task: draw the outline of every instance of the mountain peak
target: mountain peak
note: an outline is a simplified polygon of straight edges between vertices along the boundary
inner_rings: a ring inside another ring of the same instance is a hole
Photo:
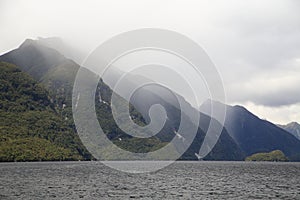
[[[19,48],[22,48],[27,46],[34,45],[36,44],[36,40],[30,39],[26,39],[20,46]]]
[[[0,60],[6,62],[14,64],[19,67],[23,71],[28,73],[34,78],[38,80],[45,75],[48,71],[54,67],[67,61],[67,60],[61,53],[54,49],[43,45],[37,40],[30,39],[26,39],[20,46],[20,47],[5,54],[0,56]]]
[[[55,46],[62,45],[63,43],[62,39],[58,37],[51,37],[45,38],[39,37],[36,39],[29,39],[29,38],[24,41],[20,46],[20,48],[34,45],[40,45],[50,48],[52,48],[56,50],[56,49],[51,46]]]
[[[287,126],[300,126],[300,124],[296,122],[291,122],[286,125]]]

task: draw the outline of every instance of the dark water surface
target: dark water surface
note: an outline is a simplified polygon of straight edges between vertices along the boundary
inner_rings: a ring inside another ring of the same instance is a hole
[[[36,163],[0,163],[0,199],[109,199],[127,199],[131,198],[144,199],[300,199],[300,163],[261,163],[239,162],[177,162],[155,173],[141,174],[129,174],[111,169],[98,162],[38,162]]]

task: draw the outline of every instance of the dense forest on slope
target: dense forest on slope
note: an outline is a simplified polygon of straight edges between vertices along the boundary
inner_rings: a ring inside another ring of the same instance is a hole
[[[49,94],[44,88],[28,75],[15,66],[11,64],[0,62],[0,161],[60,160],[81,160],[85,158],[89,158],[89,154],[82,145],[78,137],[54,109],[54,104],[50,102]]]

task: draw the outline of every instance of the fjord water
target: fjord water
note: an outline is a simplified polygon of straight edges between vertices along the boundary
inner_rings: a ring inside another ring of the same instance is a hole
[[[139,174],[133,174],[116,171],[105,166],[99,162],[49,162],[15,163],[0,163],[0,199],[115,199],[126,199],[130,198],[147,199],[300,199],[300,163],[252,162],[188,162],[177,162],[163,169],[153,173]]]

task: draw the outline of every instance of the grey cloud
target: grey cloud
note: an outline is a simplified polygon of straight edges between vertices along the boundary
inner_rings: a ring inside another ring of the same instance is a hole
[[[227,91],[229,101],[234,102],[252,102],[258,105],[262,105],[272,107],[290,105],[296,104],[300,102],[300,68],[292,70],[286,70],[286,74],[280,74],[285,70],[280,70],[277,72],[270,72],[256,77],[249,81],[245,81],[242,83],[234,83],[228,86]]]
[[[296,104],[300,102],[299,88],[291,88],[290,90],[286,91],[281,91],[273,92],[269,93],[267,90],[264,94],[249,94],[246,92],[241,92],[242,97],[231,98],[232,103],[233,102],[235,101],[244,103],[249,102],[249,101],[254,103],[257,105],[262,105],[270,107],[287,106]],[[245,94],[242,93],[247,93]]]

